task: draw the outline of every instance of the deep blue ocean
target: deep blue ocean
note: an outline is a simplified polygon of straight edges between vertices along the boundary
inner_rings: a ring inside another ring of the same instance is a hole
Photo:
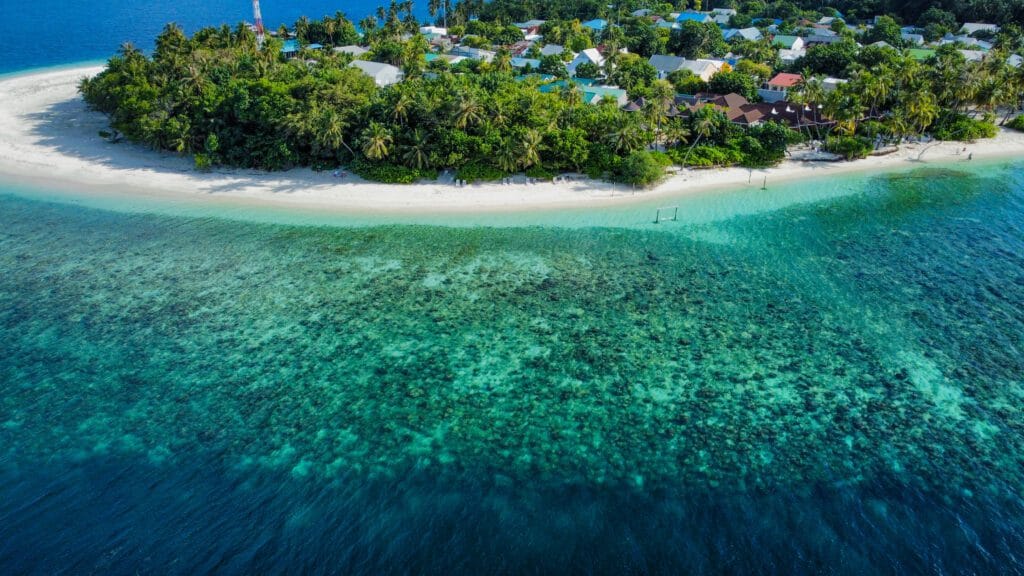
[[[885,174],[862,174],[679,198],[679,222],[651,224],[655,204],[495,216],[333,216],[207,205],[202,198],[162,203],[27,188],[0,180],[0,574],[782,574],[1024,574],[1024,162],[960,161]],[[2,2],[0,65],[5,72],[101,59],[127,39],[145,48],[168,19],[190,28],[249,18],[249,2],[107,3]],[[267,25],[336,11],[337,4],[265,1]],[[373,7],[341,6],[355,19]]]
[[[250,0],[156,0],[148,1],[126,0],[101,0],[94,2],[62,0],[42,0],[30,2],[2,0],[0,4],[0,73],[86,61],[104,60],[126,40],[145,50],[152,49],[154,36],[169,22],[176,22],[190,33],[205,26],[234,25],[241,21],[252,22],[252,8]],[[284,23],[290,26],[301,15],[317,18],[342,10],[354,22],[371,13],[382,3],[375,0],[358,0],[346,2],[319,0],[263,0],[261,6],[265,25],[272,30]],[[427,18],[426,2],[418,2],[415,11],[423,19]]]

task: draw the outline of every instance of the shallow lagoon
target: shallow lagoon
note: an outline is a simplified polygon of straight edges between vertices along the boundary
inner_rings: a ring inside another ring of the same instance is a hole
[[[1022,571],[1024,343],[1024,166],[992,164],[830,180],[680,200],[681,222],[652,225],[650,206],[544,216],[474,217],[474,227],[439,216],[419,225],[364,218],[339,226],[240,222],[193,208],[123,213],[35,200],[25,191],[0,198],[0,550],[4,572],[262,572],[286,570],[376,574],[383,571],[546,572],[1013,572]]]

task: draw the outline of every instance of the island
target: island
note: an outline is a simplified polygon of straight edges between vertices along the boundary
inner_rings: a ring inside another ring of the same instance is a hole
[[[739,9],[681,10],[666,3],[650,8],[588,6],[575,17],[573,5],[556,1],[533,13],[504,0],[475,7],[432,6],[438,21],[421,26],[408,3],[393,3],[355,25],[342,13],[268,30],[251,24],[202,29],[190,36],[172,23],[160,34],[150,55],[127,44],[102,67],[71,69],[0,80],[7,151],[0,153],[0,170],[37,182],[196,192],[321,206],[479,208],[550,205],[633,198],[643,188],[645,197],[778,181],[830,170],[874,170],[921,160],[958,161],[1024,152],[1019,111],[1024,89],[1020,26],[960,22],[961,17],[932,6],[912,22],[899,15],[880,15],[815,8],[785,10],[748,2]],[[76,109],[74,87],[92,112]]]

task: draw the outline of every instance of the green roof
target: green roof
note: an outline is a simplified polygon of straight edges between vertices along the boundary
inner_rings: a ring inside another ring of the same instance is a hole
[[[925,60],[931,57],[936,54],[936,50],[926,49],[911,49],[908,51],[910,56],[916,60]]]
[[[773,44],[777,46],[781,46],[788,49],[792,47],[798,38],[797,36],[781,35],[776,35],[773,40]]]

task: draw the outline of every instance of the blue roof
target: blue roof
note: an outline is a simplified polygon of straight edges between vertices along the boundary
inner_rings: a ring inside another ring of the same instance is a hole
[[[692,21],[700,23],[705,23],[713,21],[707,14],[687,12],[683,12],[676,20],[677,22]]]
[[[581,24],[583,27],[587,27],[596,30],[601,30],[605,29],[607,25],[607,21],[600,19],[595,19],[588,21]]]
[[[298,40],[287,40],[283,42],[281,50],[282,53],[297,52],[299,49]]]
[[[317,43],[313,43],[306,46],[310,49],[322,49],[323,47],[321,44]]]
[[[540,60],[536,59],[513,57],[515,58],[511,58],[510,63],[513,67],[524,67],[528,65],[536,69],[540,67]]]

